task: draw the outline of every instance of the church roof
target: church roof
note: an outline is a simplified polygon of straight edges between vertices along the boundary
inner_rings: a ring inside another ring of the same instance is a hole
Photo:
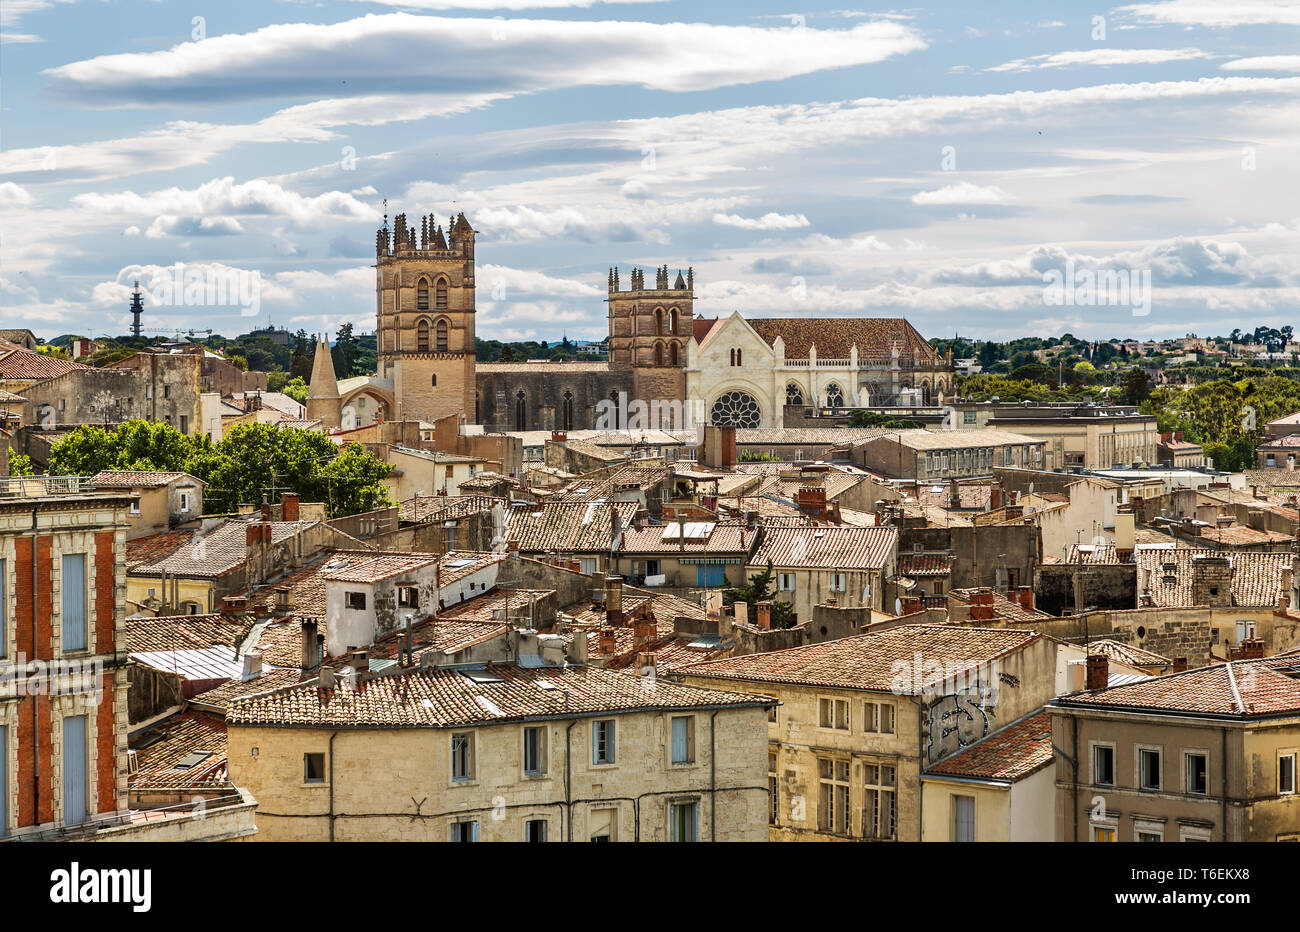
[[[769,344],[773,344],[779,335],[784,341],[786,357],[796,358],[807,357],[811,346],[815,344],[820,358],[849,358],[852,345],[856,345],[860,356],[888,357],[893,345],[898,344],[901,352],[907,354],[918,351],[923,362],[940,363],[941,357],[909,322],[902,318],[746,318],[746,322]]]
[[[322,337],[317,340],[309,386],[308,399],[338,399],[340,395],[328,342]]]

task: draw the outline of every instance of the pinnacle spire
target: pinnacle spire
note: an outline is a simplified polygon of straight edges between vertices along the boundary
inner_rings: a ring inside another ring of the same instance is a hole
[[[319,418],[325,427],[339,427],[341,422],[341,399],[329,345],[323,335],[319,335],[316,344],[306,406],[308,418],[313,419]]]

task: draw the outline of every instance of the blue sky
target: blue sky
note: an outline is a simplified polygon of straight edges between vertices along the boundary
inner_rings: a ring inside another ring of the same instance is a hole
[[[502,340],[602,337],[607,267],[695,267],[698,314],[909,317],[925,334],[999,339],[1070,331],[1083,337],[1200,335],[1300,321],[1300,2],[1172,0],[1114,6],[1044,2],[926,7],[854,6],[801,9],[782,2],[677,3],[455,0],[195,3],[136,0],[7,0],[0,15],[3,148],[0,152],[0,287],[3,327],[29,326],[40,335],[124,333],[132,280],[154,287],[175,268],[258,273],[261,287],[257,317],[228,306],[174,306],[146,299],[145,327],[237,333],[265,323],[317,331],[352,320],[362,332],[374,329],[373,241],[383,210],[445,218],[464,209],[478,231],[478,335]],[[1068,268],[1151,273],[1151,311],[1045,302],[1044,274]]]

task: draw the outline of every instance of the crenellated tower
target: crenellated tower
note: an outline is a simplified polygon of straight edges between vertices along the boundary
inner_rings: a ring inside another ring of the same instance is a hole
[[[649,402],[657,399],[682,401],[685,397],[686,346],[693,333],[693,269],[678,270],[674,279],[666,265],[655,270],[653,286],[647,287],[644,269],[631,269],[629,290],[622,290],[619,268],[610,268],[608,280],[609,366],[611,371],[632,371],[634,397]]]
[[[432,214],[421,217],[418,231],[404,213],[396,215],[390,232],[387,215],[376,236],[378,376],[392,381],[397,419],[431,421],[449,414],[461,414],[474,411],[475,385],[475,309],[474,246],[476,233],[462,211],[449,220],[445,231]]]

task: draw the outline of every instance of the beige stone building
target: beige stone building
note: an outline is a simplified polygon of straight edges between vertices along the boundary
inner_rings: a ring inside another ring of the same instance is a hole
[[[1293,653],[1263,660],[1231,662],[1108,688],[1086,690],[1053,700],[1053,743],[1062,750],[1056,756],[1056,841],[1300,841],[1300,801],[1297,797],[1297,763],[1300,759],[1300,655]],[[1105,684],[1105,657],[1089,657],[1089,683]]]
[[[1065,689],[1067,661],[1083,651],[1033,632],[932,625],[904,625],[815,645],[686,665],[673,674],[684,683],[775,696],[782,702],[768,719],[768,814],[772,840],[921,840],[921,772],[1029,714]]]
[[[171,529],[176,526],[199,518],[203,512],[203,495],[208,483],[184,472],[163,472],[104,470],[94,476],[91,481],[96,488],[119,491],[137,496],[129,508],[126,539],[130,540]]]
[[[775,575],[776,599],[792,603],[800,620],[812,619],[814,605],[832,602],[843,608],[869,607],[876,610],[885,610],[884,581],[893,574],[897,559],[898,529],[891,527],[853,527],[830,525],[807,525],[790,527],[767,527],[746,569],[747,577],[763,571],[771,561]]]
[[[390,675],[286,688],[235,702],[227,714],[230,779],[258,798],[258,840],[357,841],[762,841],[767,836],[766,727],[770,698],[675,683],[571,662],[566,665],[485,664],[447,668],[412,668]]]

